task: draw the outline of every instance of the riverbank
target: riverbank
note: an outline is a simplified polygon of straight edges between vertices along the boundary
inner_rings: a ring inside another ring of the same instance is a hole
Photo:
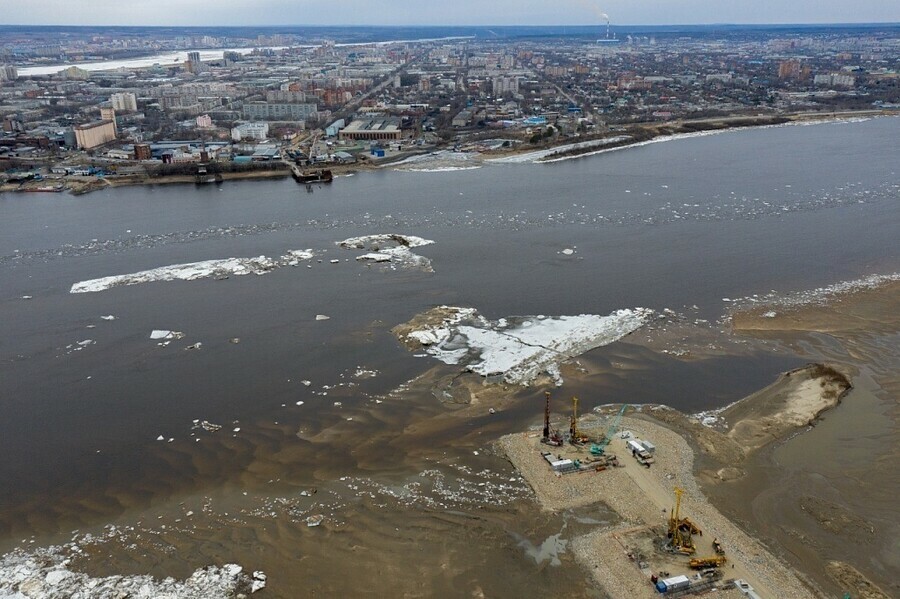
[[[114,188],[141,185],[196,184],[196,175],[167,175],[156,177],[152,177],[148,175],[126,175],[126,176],[97,179],[85,182],[70,179],[67,184],[73,194],[78,195],[110,187]],[[290,170],[261,170],[259,171],[237,172],[226,172],[219,175],[223,181],[234,181],[285,178],[290,176]]]
[[[865,110],[834,113],[800,113],[785,115],[732,116],[653,123],[643,123],[618,127],[602,135],[559,139],[547,144],[531,145],[522,143],[515,147],[485,152],[458,152],[443,148],[401,152],[390,158],[374,161],[367,158],[351,164],[327,165],[335,176],[385,169],[420,172],[436,172],[477,169],[490,164],[515,163],[552,163],[637,146],[699,135],[709,135],[739,129],[800,125],[843,121],[854,119],[897,115],[889,111]],[[197,182],[194,175],[124,175],[103,178],[72,176],[45,181],[0,185],[0,193],[24,191],[33,188],[62,186],[62,190],[81,195],[106,188],[145,185],[188,184]],[[290,176],[290,170],[277,170],[221,173],[222,181],[282,178]]]
[[[23,184],[10,184],[0,185],[0,193],[7,192],[56,192],[67,191],[74,195],[81,195],[109,188],[179,184],[197,184],[197,175],[174,175],[152,176],[145,174],[100,177],[68,176],[38,181],[30,181]],[[285,178],[291,175],[290,170],[258,170],[238,172],[225,172],[218,174],[222,181],[263,180]]]
[[[478,147],[478,142],[460,145],[460,150],[432,149],[415,152],[404,152],[376,163],[362,163],[365,167],[420,172],[437,172],[474,169],[493,164],[550,163],[598,154],[621,149],[700,135],[710,135],[741,129],[817,124],[893,115],[890,111],[866,110],[835,113],[800,113],[781,115],[728,116],[702,119],[692,119],[616,126],[605,133],[578,137],[559,138],[546,143],[534,145],[522,142],[512,147],[488,151],[466,150],[469,146]]]

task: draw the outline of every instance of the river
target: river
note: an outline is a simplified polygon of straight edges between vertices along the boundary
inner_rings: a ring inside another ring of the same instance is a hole
[[[549,164],[498,164],[457,172],[363,172],[308,191],[291,180],[109,189],[87,195],[0,194],[0,402],[1,504],[0,534],[7,549],[33,534],[38,541],[66,539],[70,531],[149,518],[154,509],[171,523],[179,504],[214,497],[222,507],[215,525],[167,541],[190,554],[192,567],[222,559],[254,560],[246,543],[266,546],[254,567],[279,571],[292,559],[286,538],[310,553],[317,568],[331,560],[353,560],[344,548],[310,548],[306,528],[279,532],[232,521],[240,509],[245,523],[264,505],[313,484],[334,491],[340,476],[364,477],[380,488],[398,489],[432,468],[504,471],[504,462],[482,455],[489,440],[540,419],[540,405],[521,401],[490,417],[453,420],[454,407],[440,404],[429,393],[390,393],[437,363],[405,350],[389,329],[436,305],[472,306],[491,319],[517,315],[608,314],[620,308],[648,307],[716,321],[733,300],[771,292],[786,293],[900,270],[900,118],[746,130],[666,142]],[[688,364],[616,344],[587,355],[643,363],[646,376],[610,383],[603,394],[564,385],[559,396],[578,390],[585,410],[610,401],[663,402],[690,412],[723,405],[765,385],[795,361],[763,353]],[[282,254],[307,247],[318,253],[314,261],[260,275],[145,284],[70,295],[70,285],[83,280],[202,260]],[[435,550],[444,543],[459,557],[471,535],[442,537],[447,522],[408,508],[349,507],[358,497],[334,499],[334,521],[352,521],[353,538],[386,553],[412,551],[387,539],[382,526],[415,520],[424,532],[410,537]],[[367,264],[335,243],[350,236],[401,232],[435,241],[415,251],[431,260],[434,273]],[[496,510],[489,514],[486,535],[494,540],[555,532],[561,522],[528,512],[525,532]],[[139,559],[122,548],[115,559],[93,568],[185,573],[155,550]],[[486,589],[506,589],[486,568],[529,568],[510,556],[482,562],[477,552],[458,567]],[[324,593],[341,591],[350,582],[316,571],[314,588]],[[183,330],[185,338],[162,347],[148,337],[153,329]],[[438,594],[462,579],[429,576],[428,588]],[[191,429],[196,419],[223,425],[215,434]],[[260,501],[254,508],[242,504],[241,489]],[[678,381],[674,389],[652,380],[663,374]],[[384,582],[384,591],[403,592],[411,587]],[[513,497],[497,504],[526,511]],[[309,579],[309,568],[284,580]],[[386,557],[378,565],[393,570],[398,565]]]
[[[33,66],[22,66],[17,69],[19,77],[43,76],[55,74],[71,66],[76,66],[86,71],[93,72],[108,71],[122,69],[140,69],[158,66],[164,67],[182,64],[188,59],[189,50],[165,52],[144,57],[129,59]],[[221,60],[225,52],[235,52],[245,56],[250,54],[255,50],[273,50],[277,51],[289,48],[284,46],[273,46],[268,47],[205,49],[195,50],[200,53],[200,58],[203,62]],[[337,43],[336,47],[369,46],[375,46],[410,43],[420,43],[469,39],[469,36],[453,36],[437,38],[402,40],[390,40],[375,42]],[[312,48],[316,45],[298,45],[291,48]]]

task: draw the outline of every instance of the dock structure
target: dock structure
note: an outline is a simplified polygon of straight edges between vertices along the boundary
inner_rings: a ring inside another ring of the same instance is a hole
[[[322,169],[306,173],[302,171],[296,166],[291,166],[292,175],[297,182],[302,184],[323,183],[331,183],[333,180],[333,174],[331,170],[326,169]]]

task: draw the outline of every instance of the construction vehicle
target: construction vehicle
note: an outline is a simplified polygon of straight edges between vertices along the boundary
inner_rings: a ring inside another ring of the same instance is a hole
[[[620,424],[624,412],[628,406],[628,404],[623,404],[623,405],[607,429],[604,435],[598,442],[591,445],[590,450],[591,454],[599,456],[604,454],[606,448],[611,441]]]
[[[722,545],[720,541],[719,543],[718,538],[714,539],[712,545],[714,550],[717,555],[724,555],[725,553],[724,547]]]
[[[635,438],[626,442],[626,447],[632,454],[635,459],[641,464],[649,468],[651,464],[655,462],[655,460],[652,455],[644,447],[640,439]]]
[[[577,426],[578,400],[577,396],[572,398],[573,404],[573,411],[570,422],[570,435],[569,440],[572,445],[581,445],[588,442],[590,439],[586,436],[580,433]]]
[[[676,502],[674,507],[670,514],[667,536],[668,540],[666,546],[668,550],[688,555],[693,555],[696,551],[692,538],[692,534],[702,534],[698,528],[686,518],[680,518],[680,506],[682,497],[684,490],[679,487],[675,487],[674,491],[676,498]]]
[[[551,395],[549,392],[545,392],[545,404],[544,419],[543,436],[541,440],[542,443],[558,447],[563,445],[563,440],[558,431],[550,429],[550,403]]]
[[[711,557],[695,558],[689,559],[689,567],[693,569],[719,568],[725,565],[727,558],[723,556],[709,556]]]

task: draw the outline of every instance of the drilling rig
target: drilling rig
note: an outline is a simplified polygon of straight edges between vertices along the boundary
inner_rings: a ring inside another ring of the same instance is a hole
[[[542,443],[555,446],[561,446],[563,442],[562,438],[557,430],[552,430],[550,426],[550,404],[551,396],[550,392],[545,392],[545,402],[544,419],[543,436],[541,440]]]
[[[570,442],[574,445],[581,445],[591,440],[586,436],[580,433],[577,426],[578,408],[578,397],[572,397],[573,406],[573,410],[570,423]]]
[[[695,525],[687,518],[680,518],[680,508],[681,500],[684,490],[679,487],[675,487],[674,491],[676,498],[675,506],[671,512],[668,524],[667,542],[666,547],[671,551],[688,555],[693,555],[696,551],[692,538],[693,534],[702,534],[699,528]]]

